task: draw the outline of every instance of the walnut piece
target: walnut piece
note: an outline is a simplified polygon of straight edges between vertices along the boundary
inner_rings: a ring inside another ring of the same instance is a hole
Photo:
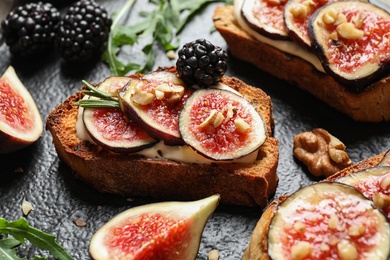
[[[332,135],[327,131],[321,128],[317,128],[309,132],[304,132],[299,134],[294,137],[294,144],[293,153],[296,158],[308,167],[309,172],[315,176],[323,176],[328,177],[341,170],[353,164],[345,150],[346,148],[344,144],[337,138]]]

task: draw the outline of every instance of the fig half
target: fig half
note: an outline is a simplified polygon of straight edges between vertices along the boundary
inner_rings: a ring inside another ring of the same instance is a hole
[[[97,260],[122,259],[152,259],[191,260],[195,259],[199,248],[201,236],[207,221],[218,205],[220,199],[220,195],[213,195],[201,200],[186,202],[164,202],[151,204],[135,207],[121,213],[113,218],[99,229],[92,238],[89,249],[92,257]]]
[[[131,153],[140,151],[157,143],[158,142],[130,120],[126,118],[125,114],[119,109],[97,108],[83,108],[83,119],[84,125],[89,135],[94,142],[108,150],[118,153]],[[118,91],[124,87],[129,80],[129,77],[109,77],[98,86],[98,89],[114,97],[118,95]],[[95,99],[92,95],[89,99]]]
[[[257,150],[263,143],[266,139],[267,135],[265,124],[261,116],[256,110],[251,103],[244,98],[230,91],[218,89],[203,89],[195,91],[187,100],[184,107],[179,116],[179,127],[182,138],[185,142],[199,153],[208,158],[215,160],[229,160],[236,159],[249,154]]]
[[[366,198],[355,188],[345,184],[334,182],[321,182],[299,189],[280,204],[269,226],[268,239],[268,253],[272,259],[375,259],[387,260],[390,255],[390,225],[382,212],[373,206],[372,201]]]
[[[0,153],[7,153],[19,150],[35,142],[41,135],[43,131],[43,122],[35,102],[29,92],[20,80],[13,67],[9,66],[0,79]]]
[[[124,90],[120,92],[120,101],[121,107],[127,117],[142,128],[151,136],[158,140],[163,140],[168,145],[180,145],[184,144],[179,132],[178,123],[178,117],[186,99],[191,95],[192,89],[185,86],[184,82],[174,74],[166,71],[161,71],[148,74],[141,78],[134,78],[127,84]]]
[[[390,72],[390,55],[389,57],[390,45],[389,35],[390,27],[390,14],[384,10],[370,3],[358,1],[339,1],[327,4],[320,8],[311,16],[308,28],[311,44],[320,60],[326,72],[342,85],[346,86],[350,90],[354,92],[359,92],[369,85]]]
[[[252,29],[263,35],[272,39],[281,40],[289,40],[288,33],[283,20],[283,13],[284,7],[288,0],[244,0],[242,4],[241,10],[241,14],[243,18]]]

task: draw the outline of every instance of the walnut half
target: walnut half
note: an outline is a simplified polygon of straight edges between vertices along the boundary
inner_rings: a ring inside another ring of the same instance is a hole
[[[323,176],[328,177],[341,170],[353,164],[345,150],[346,148],[344,144],[338,139],[325,130],[317,127],[310,132],[304,132],[299,134],[294,137],[294,144],[293,153],[296,158],[308,167],[309,172],[315,176]]]

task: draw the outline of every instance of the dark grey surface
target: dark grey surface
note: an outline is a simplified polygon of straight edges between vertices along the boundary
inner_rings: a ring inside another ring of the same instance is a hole
[[[66,248],[75,259],[89,259],[88,248],[91,237],[98,228],[118,213],[131,207],[156,201],[149,198],[136,198],[132,201],[122,198],[98,193],[74,177],[70,169],[59,160],[52,144],[51,135],[46,130],[36,143],[25,149],[17,152],[0,156],[0,216],[11,221],[22,217],[21,205],[24,199],[31,202],[35,208],[27,217],[28,222],[35,227],[57,236],[57,241]],[[237,77],[252,85],[262,88],[273,100],[275,123],[275,137],[279,138],[280,160],[277,171],[280,179],[275,196],[290,193],[316,180],[307,173],[306,168],[294,159],[292,152],[293,137],[298,133],[318,127],[324,128],[345,143],[351,159],[355,162],[384,151],[390,148],[390,123],[367,124],[355,122],[302,91],[284,82],[277,80],[249,65],[231,57],[227,75]],[[90,66],[79,68],[67,65],[61,60],[54,50],[38,60],[31,61],[17,60],[11,57],[5,44],[0,41],[0,73],[4,72],[9,65],[13,66],[22,81],[29,90],[36,102],[44,122],[50,111],[68,96],[80,88],[82,79],[97,83],[110,74],[106,64],[99,62]],[[207,224],[201,242],[198,259],[207,259],[208,252],[213,249],[220,250],[220,259],[240,259],[248,243],[253,229],[262,212],[260,208],[235,207],[220,205]],[[211,17],[216,3],[203,10],[201,14],[196,15],[180,36],[180,45],[197,38],[205,38],[227,50],[225,42],[217,32],[211,33],[212,25]],[[111,1],[100,1],[111,12],[120,8],[125,0]],[[23,248],[22,253],[28,255],[29,259],[35,254],[48,254],[38,250],[33,246],[29,245]],[[162,52],[157,58],[156,65],[173,65],[174,61],[169,61]],[[78,218],[87,222],[86,227],[78,227],[72,222],[72,218]],[[138,59],[135,51],[127,51],[128,55]],[[23,169],[23,173],[18,173],[16,169]]]

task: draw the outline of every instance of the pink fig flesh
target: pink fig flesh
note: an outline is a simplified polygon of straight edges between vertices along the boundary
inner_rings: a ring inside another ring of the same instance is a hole
[[[35,102],[30,94],[18,77],[15,71],[12,67],[9,67],[0,79],[0,153],[7,153],[19,150],[35,142],[41,135],[43,131],[43,123],[38,109]]]
[[[215,210],[220,199],[220,195],[213,195],[201,200],[186,202],[164,202],[145,205],[133,208],[123,212],[116,216],[100,228],[94,235],[91,240],[90,249],[91,256],[95,259],[174,259],[195,259],[199,248],[201,236],[208,219]]]

